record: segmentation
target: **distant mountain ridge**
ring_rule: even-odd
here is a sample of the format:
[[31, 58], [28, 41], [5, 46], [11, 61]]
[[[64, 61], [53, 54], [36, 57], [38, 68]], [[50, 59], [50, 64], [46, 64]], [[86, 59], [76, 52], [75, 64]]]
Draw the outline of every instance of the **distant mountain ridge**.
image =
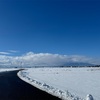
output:
[[69, 62], [63, 65], [64, 66], [94, 66], [96, 64], [92, 64], [83, 62]]

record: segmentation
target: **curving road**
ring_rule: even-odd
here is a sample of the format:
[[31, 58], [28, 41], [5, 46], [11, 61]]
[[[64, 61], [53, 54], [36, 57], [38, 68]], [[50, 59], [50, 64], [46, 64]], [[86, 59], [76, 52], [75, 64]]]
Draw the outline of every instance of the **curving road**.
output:
[[17, 72], [19, 71], [12, 71], [8, 72], [4, 72], [0, 73], [0, 100], [62, 100], [58, 98], [51, 95], [36, 88], [23, 81], [19, 78], [17, 76]]

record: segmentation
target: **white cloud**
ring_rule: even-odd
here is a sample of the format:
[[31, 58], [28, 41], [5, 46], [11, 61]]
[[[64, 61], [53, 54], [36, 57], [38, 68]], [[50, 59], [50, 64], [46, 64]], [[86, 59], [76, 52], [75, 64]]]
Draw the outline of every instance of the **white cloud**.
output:
[[9, 55], [11, 53], [7, 52], [0, 52], [0, 55]]
[[57, 66], [64, 65], [68, 63], [80, 63], [78, 62], [85, 63], [89, 63], [96, 64], [100, 61], [96, 62], [97, 61], [92, 58], [89, 58], [84, 56], [74, 55], [69, 55], [71, 56], [67, 55], [52, 54], [50, 53], [37, 53], [29, 52], [21, 56], [14, 56], [0, 55], [0, 65], [5, 66], [24, 66], [22, 67], [27, 66]]
[[9, 54], [20, 52], [16, 50], [9, 50], [6, 52], [0, 52], [0, 55], [11, 55]]
[[12, 53], [16, 53], [20, 51], [14, 50], [7, 50]]

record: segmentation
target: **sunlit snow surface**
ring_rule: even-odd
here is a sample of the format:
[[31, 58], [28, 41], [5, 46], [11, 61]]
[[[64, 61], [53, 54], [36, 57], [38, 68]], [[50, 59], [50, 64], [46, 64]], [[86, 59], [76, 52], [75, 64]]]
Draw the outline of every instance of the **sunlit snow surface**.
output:
[[20, 78], [38, 88], [58, 97], [65, 100], [93, 100], [91, 99], [86, 99], [86, 97], [89, 93], [90, 94], [93, 96], [94, 100], [100, 100], [100, 68], [29, 68], [31, 69], [24, 70], [19, 72], [18, 75]]

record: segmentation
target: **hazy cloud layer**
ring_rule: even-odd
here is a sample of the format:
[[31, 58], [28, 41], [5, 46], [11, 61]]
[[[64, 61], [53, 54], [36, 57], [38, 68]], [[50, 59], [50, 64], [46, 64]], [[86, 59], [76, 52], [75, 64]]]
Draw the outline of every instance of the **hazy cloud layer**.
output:
[[21, 56], [14, 56], [0, 55], [0, 65], [3, 66], [24, 66], [22, 67], [27, 66], [59, 66], [64, 65], [68, 63], [80, 63], [78, 62], [87, 63], [95, 64], [97, 63], [94, 59], [83, 56], [73, 55], [69, 55], [71, 56], [67, 55], [52, 54], [48, 53], [37, 53], [29, 52]]

